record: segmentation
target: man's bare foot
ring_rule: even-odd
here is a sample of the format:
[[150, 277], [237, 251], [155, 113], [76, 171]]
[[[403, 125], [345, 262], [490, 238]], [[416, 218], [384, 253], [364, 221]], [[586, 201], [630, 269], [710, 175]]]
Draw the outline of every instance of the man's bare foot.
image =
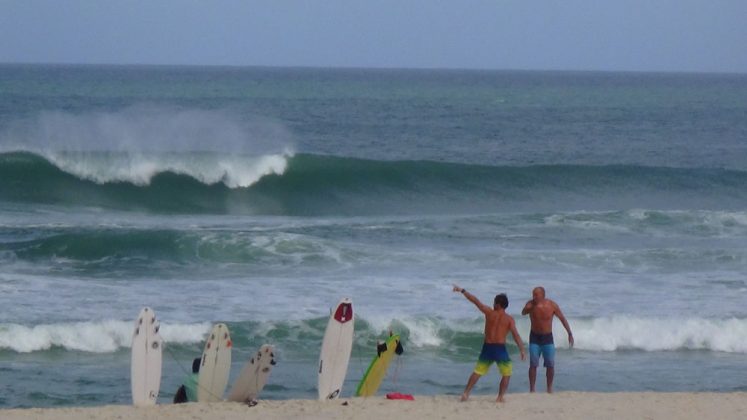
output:
[[464, 402], [468, 400], [469, 395], [465, 393], [463, 393], [460, 399], [460, 402]]
[[553, 392], [552, 388], [548, 388], [547, 391], [548, 394], [552, 394]]
[[504, 403], [505, 401], [503, 396], [499, 396], [496, 400], [497, 403]]

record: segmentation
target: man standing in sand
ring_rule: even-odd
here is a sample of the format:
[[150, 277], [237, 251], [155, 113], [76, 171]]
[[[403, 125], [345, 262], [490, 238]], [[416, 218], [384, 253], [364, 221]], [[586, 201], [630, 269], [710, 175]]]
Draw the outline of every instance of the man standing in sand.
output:
[[520, 350], [521, 360], [526, 358], [523, 344], [515, 326], [514, 319], [504, 311], [508, 305], [508, 300], [505, 294], [495, 295], [493, 308], [482, 303], [475, 296], [455, 284], [452, 291], [461, 293], [485, 315], [484, 341], [478, 361], [461, 397], [461, 401], [466, 401], [473, 387], [482, 375], [486, 374], [494, 361], [502, 377], [496, 402], [504, 402], [504, 395], [508, 387], [512, 370], [512, 364], [505, 345], [506, 337], [510, 330], [514, 339]]
[[536, 378], [540, 355], [543, 357], [546, 370], [547, 392], [552, 393], [554, 374], [555, 347], [552, 331], [553, 316], [557, 316], [566, 330], [568, 335], [569, 346], [573, 348], [574, 340], [570, 327], [559, 307], [554, 301], [545, 298], [545, 289], [541, 287], [535, 287], [532, 292], [533, 299], [527, 302], [522, 311], [522, 315], [530, 314], [531, 325], [529, 351], [530, 349], [530, 361], [529, 374], [530, 392], [535, 392]]

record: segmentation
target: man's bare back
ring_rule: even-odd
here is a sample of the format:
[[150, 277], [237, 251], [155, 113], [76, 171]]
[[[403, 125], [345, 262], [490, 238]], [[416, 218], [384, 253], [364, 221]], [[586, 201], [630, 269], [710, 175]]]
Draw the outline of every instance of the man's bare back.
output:
[[485, 312], [484, 342], [488, 343], [505, 344], [507, 335], [514, 323], [514, 319], [503, 311], [498, 311], [490, 308], [489, 312]]

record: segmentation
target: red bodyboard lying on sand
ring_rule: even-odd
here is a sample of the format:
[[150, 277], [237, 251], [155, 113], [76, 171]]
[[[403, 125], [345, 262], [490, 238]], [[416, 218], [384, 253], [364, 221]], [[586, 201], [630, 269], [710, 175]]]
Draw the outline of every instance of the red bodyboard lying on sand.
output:
[[414, 397], [410, 394], [403, 394], [396, 392], [392, 393], [388, 393], [386, 394], [386, 398], [392, 400], [403, 400], [414, 401]]

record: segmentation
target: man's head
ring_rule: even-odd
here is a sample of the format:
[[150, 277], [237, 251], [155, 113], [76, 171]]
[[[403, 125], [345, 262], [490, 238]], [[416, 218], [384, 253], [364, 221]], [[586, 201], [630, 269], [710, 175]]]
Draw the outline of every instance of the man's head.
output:
[[545, 290], [543, 287], [539, 286], [533, 289], [532, 293], [533, 301], [537, 302], [541, 301], [545, 299]]
[[499, 307], [503, 309], [507, 309], [509, 302], [507, 296], [503, 293], [496, 295], [494, 299], [494, 308], [498, 308]]

